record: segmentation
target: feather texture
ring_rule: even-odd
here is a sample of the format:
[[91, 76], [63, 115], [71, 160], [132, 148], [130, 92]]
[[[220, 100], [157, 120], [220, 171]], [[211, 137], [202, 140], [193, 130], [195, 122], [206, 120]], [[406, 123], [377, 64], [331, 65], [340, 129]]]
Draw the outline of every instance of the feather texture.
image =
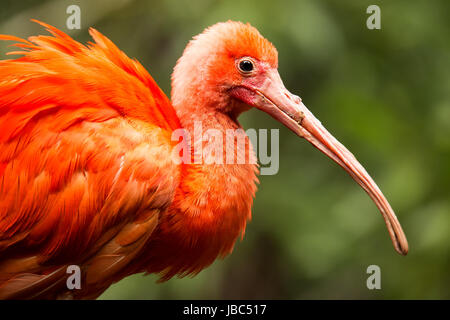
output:
[[[89, 29], [94, 42], [84, 46], [53, 27], [40, 22], [52, 35], [31, 37], [27, 40], [0, 34], [0, 39], [16, 41], [20, 58], [0, 62], [0, 298], [96, 298], [112, 283], [137, 272], [159, 273], [161, 280], [198, 273], [216, 259], [230, 253], [251, 216], [251, 207], [256, 188], [258, 170], [256, 163], [232, 164], [213, 164], [179, 163], [172, 160], [177, 141], [172, 141], [172, 133], [179, 128], [190, 130], [192, 121], [201, 121], [205, 130], [210, 128], [221, 131], [241, 129], [235, 115], [243, 110], [240, 106], [232, 113], [227, 102], [219, 84], [207, 82], [204, 90], [191, 94], [187, 86], [202, 87], [202, 83], [173, 80], [179, 94], [185, 93], [188, 100], [177, 99], [177, 110], [138, 61], [129, 58], [108, 39], [95, 30]], [[206, 32], [208, 38], [215, 39], [218, 33], [229, 34], [230, 49], [239, 50], [231, 42], [241, 32], [251, 50], [276, 63], [276, 50], [249, 25], [229, 22], [230, 33], [222, 23]], [[66, 268], [70, 265], [79, 265], [82, 272], [82, 290], [71, 291], [65, 286]], [[255, 159], [249, 139], [241, 130], [233, 141], [243, 140], [246, 144], [234, 150], [233, 160], [237, 153], [250, 152], [249, 157]], [[181, 141], [187, 149], [205, 142], [202, 136], [191, 141]], [[229, 61], [240, 54], [223, 55], [224, 66], [234, 64]], [[216, 71], [218, 78], [225, 76], [223, 67]], [[189, 55], [194, 67], [198, 57]], [[256, 46], [261, 44], [267, 47], [255, 51]]]
[[[158, 220], [158, 212], [170, 205], [177, 182], [178, 169], [170, 160], [172, 144], [170, 137], [172, 130], [179, 127], [179, 121], [168, 99], [141, 65], [128, 57], [96, 30], [89, 30], [96, 42], [85, 47], [53, 27], [42, 23], [54, 36], [31, 37], [29, 41], [9, 36], [0, 36], [0, 39], [18, 41], [22, 58], [0, 61], [0, 225], [0, 297], [50, 297], [40, 291], [44, 283], [55, 282], [55, 271], [68, 264], [84, 264], [95, 256], [88, 264], [94, 269], [108, 269], [109, 280], [100, 284], [105, 287], [143, 245], [142, 239], [148, 239]], [[113, 268], [111, 260], [99, 261], [107, 250], [122, 252], [124, 260]], [[149, 209], [152, 213], [152, 227], [142, 230], [147, 235], [135, 236], [144, 215], [148, 215]], [[93, 284], [98, 272], [90, 273], [89, 295], [98, 295]], [[58, 280], [67, 274], [58, 271]], [[125, 249], [111, 250], [114, 245]], [[125, 241], [126, 229], [129, 239]]]

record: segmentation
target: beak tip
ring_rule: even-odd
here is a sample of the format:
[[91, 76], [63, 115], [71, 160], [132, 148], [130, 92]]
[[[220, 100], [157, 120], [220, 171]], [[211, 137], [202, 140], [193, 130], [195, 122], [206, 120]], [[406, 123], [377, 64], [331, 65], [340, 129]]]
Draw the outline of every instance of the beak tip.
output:
[[401, 254], [404, 256], [406, 256], [408, 254], [409, 250], [409, 248], [407, 247], [403, 249]]
[[407, 255], [409, 251], [409, 247], [408, 243], [405, 238], [405, 240], [403, 242], [399, 243], [398, 244], [395, 248], [398, 253], [403, 256], [405, 256]]

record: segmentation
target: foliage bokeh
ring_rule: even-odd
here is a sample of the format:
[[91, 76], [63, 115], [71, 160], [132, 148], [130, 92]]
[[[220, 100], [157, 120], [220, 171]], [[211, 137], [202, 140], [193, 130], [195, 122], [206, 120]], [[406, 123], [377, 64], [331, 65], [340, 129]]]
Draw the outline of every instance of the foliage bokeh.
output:
[[[170, 96], [170, 76], [172, 68], [190, 38], [212, 24], [230, 19], [251, 23], [278, 48], [280, 73], [288, 89], [302, 97], [305, 103], [330, 131], [354, 153], [375, 179], [395, 209], [409, 240], [411, 253], [404, 258], [394, 252], [379, 213], [368, 197], [338, 166], [264, 114], [253, 110], [241, 117], [244, 128], [280, 128], [280, 170], [276, 176], [263, 176], [254, 204], [253, 217], [242, 242], [238, 242], [232, 255], [216, 262], [194, 278], [175, 279], [156, 285], [157, 276], [134, 275], [114, 285], [102, 295], [102, 299], [251, 299], [255, 298], [274, 299], [388, 299], [450, 299], [450, 273], [450, 60], [449, 21], [450, 5], [449, 1], [381, 1], [295, 0], [209, 1], [141, 0], [59, 1], [6, 1], [0, 3], [0, 33], [27, 36], [44, 33], [42, 28], [28, 20], [35, 18], [56, 26], [82, 42], [89, 41], [88, 27], [93, 26], [109, 37], [127, 54], [138, 59], [149, 71], [165, 92]], [[66, 9], [71, 3], [81, 6], [82, 30], [69, 30], [65, 27]], [[366, 289], [366, 268], [372, 264], [380, 265], [382, 274], [382, 290]], [[368, 30], [366, 9], [372, 3], [381, 7], [381, 30]], [[0, 49], [3, 58], [7, 48], [2, 42]]]

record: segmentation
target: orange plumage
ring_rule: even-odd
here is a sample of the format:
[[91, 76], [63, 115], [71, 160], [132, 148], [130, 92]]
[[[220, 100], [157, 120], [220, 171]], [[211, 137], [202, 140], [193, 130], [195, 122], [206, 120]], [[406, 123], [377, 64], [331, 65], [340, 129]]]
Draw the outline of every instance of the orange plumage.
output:
[[[255, 191], [253, 169], [248, 170], [252, 176], [246, 190], [249, 194], [224, 205], [224, 213], [233, 210], [243, 212], [242, 217], [227, 219], [218, 211], [213, 214], [210, 207], [218, 205], [208, 201], [197, 209], [204, 211], [205, 219], [195, 219], [196, 213], [189, 198], [202, 199], [211, 197], [200, 193], [207, 189], [208, 177], [195, 177], [203, 173], [199, 165], [177, 166], [171, 160], [171, 150], [175, 144], [171, 139], [171, 132], [181, 126], [173, 106], [151, 77], [139, 63], [130, 59], [105, 37], [93, 29], [89, 30], [95, 42], [85, 47], [53, 27], [42, 23], [54, 36], [31, 37], [29, 41], [3, 35], [0, 39], [18, 41], [22, 58], [0, 61], [0, 175], [2, 179], [0, 201], [0, 298], [64, 298], [66, 267], [73, 264], [82, 266], [85, 290], [71, 292], [77, 297], [96, 297], [113, 282], [128, 274], [145, 271], [161, 273], [165, 280], [176, 274], [197, 272], [214, 261], [217, 256], [228, 254], [250, 215], [251, 198]], [[218, 238], [211, 240], [215, 225], [225, 223]], [[59, 285], [50, 291], [45, 290], [58, 281]]]
[[[130, 59], [109, 40], [92, 28], [90, 33], [95, 42], [84, 46], [55, 28], [40, 22], [52, 35], [24, 39], [2, 35], [0, 39], [16, 41], [20, 58], [0, 62], [0, 298], [95, 298], [113, 283], [128, 275], [139, 272], [158, 273], [164, 281], [175, 275], [195, 274], [219, 258], [230, 253], [237, 238], [243, 234], [251, 213], [252, 200], [256, 190], [258, 167], [252, 160], [242, 164], [176, 163], [173, 152], [178, 142], [171, 138], [173, 131], [182, 128], [191, 132], [196, 121], [201, 122], [204, 130], [211, 128], [222, 131], [241, 128], [236, 116], [253, 106], [266, 108], [269, 101], [274, 105], [282, 98], [287, 114], [299, 124], [310, 115], [296, 109], [300, 102], [283, 88], [274, 72], [278, 64], [276, 49], [251, 26], [235, 22], [219, 23], [193, 39], [176, 65], [172, 80], [172, 102], [167, 98], [144, 68], [136, 61]], [[82, 290], [69, 290], [66, 286], [66, 268], [70, 265], [80, 265], [82, 272]], [[245, 150], [232, 149], [233, 157], [242, 151], [254, 159], [249, 140], [243, 132], [234, 139], [244, 138]], [[284, 94], [260, 99], [271, 82]], [[268, 107], [268, 112], [292, 129], [293, 123]], [[249, 59], [255, 69], [249, 73], [239, 66], [242, 59]], [[389, 220], [388, 228], [403, 240], [395, 221]], [[194, 145], [206, 143], [196, 139], [186, 146], [191, 152]], [[404, 253], [404, 242], [395, 247]], [[311, 126], [304, 120], [304, 128], [309, 131]]]

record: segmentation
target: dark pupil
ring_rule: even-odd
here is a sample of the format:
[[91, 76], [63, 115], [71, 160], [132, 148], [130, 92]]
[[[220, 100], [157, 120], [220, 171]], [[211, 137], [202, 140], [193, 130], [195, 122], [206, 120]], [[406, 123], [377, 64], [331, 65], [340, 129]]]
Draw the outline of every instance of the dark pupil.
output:
[[253, 70], [253, 64], [252, 62], [247, 60], [244, 60], [240, 62], [240, 66], [239, 64], [241, 70], [245, 72], [249, 72]]

